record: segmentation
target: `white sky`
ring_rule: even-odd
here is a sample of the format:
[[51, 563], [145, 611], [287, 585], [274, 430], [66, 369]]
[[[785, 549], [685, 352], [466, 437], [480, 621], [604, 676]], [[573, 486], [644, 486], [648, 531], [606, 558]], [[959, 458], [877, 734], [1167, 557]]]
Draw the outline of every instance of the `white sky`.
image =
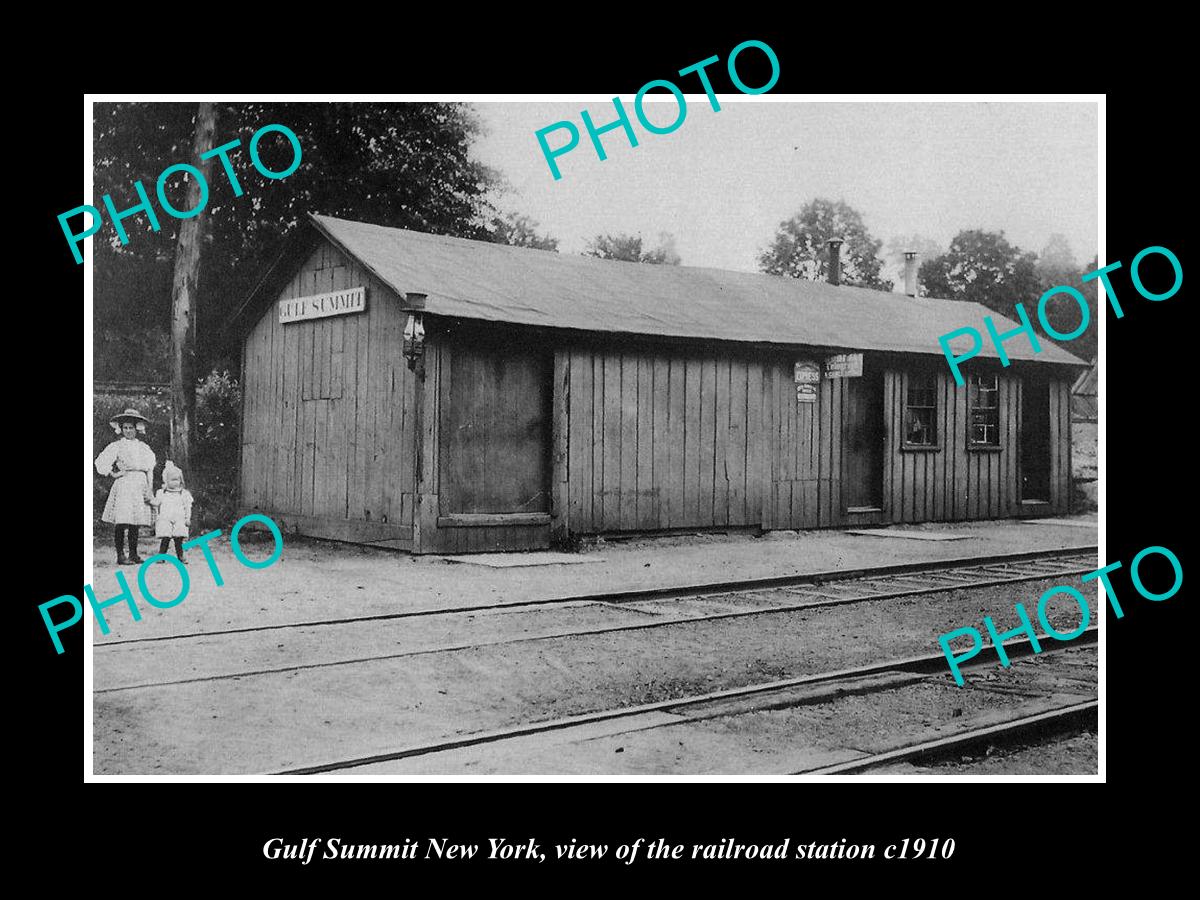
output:
[[[631, 149], [621, 128], [601, 136], [609, 159], [598, 160], [578, 113], [586, 107], [598, 127], [616, 118], [611, 102], [476, 103], [488, 133], [476, 144], [476, 157], [500, 171], [511, 187], [500, 205], [538, 220], [542, 231], [560, 239], [559, 252], [576, 253], [598, 232], [639, 233], [653, 246], [661, 232], [673, 233], [683, 264], [755, 271], [757, 254], [769, 243], [779, 223], [816, 196], [845, 200], [862, 214], [869, 231], [886, 245], [896, 235], [922, 234], [945, 247], [961, 229], [1003, 230], [1011, 243], [1038, 253], [1054, 231], [1066, 235], [1079, 265], [1089, 261], [1097, 250], [1097, 111], [1095, 103], [835, 103], [757, 102], [720, 94], [721, 111], [714, 112], [703, 94], [687, 96], [687, 119], [669, 135], [648, 134], [638, 123], [630, 96], [622, 96], [640, 143]], [[555, 182], [539, 148], [534, 132], [559, 120], [571, 120], [580, 130], [580, 145], [557, 160], [563, 177]], [[647, 101], [647, 116], [665, 126], [677, 115], [674, 99], [657, 108]], [[567, 140], [565, 129], [548, 136], [553, 148]]]

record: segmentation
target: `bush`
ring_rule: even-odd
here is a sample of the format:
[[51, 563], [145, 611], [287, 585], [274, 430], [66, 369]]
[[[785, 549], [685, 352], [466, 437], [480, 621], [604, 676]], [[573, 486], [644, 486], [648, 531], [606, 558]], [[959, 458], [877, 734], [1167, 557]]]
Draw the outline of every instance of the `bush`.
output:
[[199, 382], [196, 401], [196, 439], [192, 462], [194, 487], [190, 487], [199, 505], [203, 496], [204, 506], [197, 518], [213, 528], [229, 529], [235, 520], [238, 495], [238, 471], [240, 459], [240, 425], [241, 390], [238, 381], [227, 371], [219, 373], [213, 371]]

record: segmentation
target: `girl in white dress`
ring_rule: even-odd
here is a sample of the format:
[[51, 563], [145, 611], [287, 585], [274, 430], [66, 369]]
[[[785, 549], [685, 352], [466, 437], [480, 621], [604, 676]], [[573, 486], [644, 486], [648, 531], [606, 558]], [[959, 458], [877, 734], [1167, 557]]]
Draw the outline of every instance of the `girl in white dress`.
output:
[[[138, 553], [139, 525], [150, 525], [151, 476], [157, 461], [153, 452], [137, 435], [145, 433], [146, 418], [134, 409], [126, 409], [123, 413], [113, 418], [109, 423], [122, 437], [108, 445], [96, 459], [95, 466], [98, 473], [114, 479], [101, 520], [115, 525], [114, 535], [118, 565], [139, 564], [143, 561]], [[128, 536], [128, 555], [125, 550], [123, 539]]]

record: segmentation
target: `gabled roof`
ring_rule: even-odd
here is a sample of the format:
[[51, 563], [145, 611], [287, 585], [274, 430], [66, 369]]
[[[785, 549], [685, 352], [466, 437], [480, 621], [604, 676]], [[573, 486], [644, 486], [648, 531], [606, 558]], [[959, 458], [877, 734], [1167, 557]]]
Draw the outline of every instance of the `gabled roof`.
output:
[[[626, 263], [429, 234], [316, 215], [311, 218], [318, 230], [398, 293], [418, 292], [427, 294], [426, 311], [436, 315], [537, 326], [589, 331], [942, 355], [937, 336], [965, 326], [983, 331], [983, 317], [991, 314], [1001, 334], [1019, 325], [978, 304], [931, 299], [769, 275], [696, 267]], [[1086, 366], [1085, 362], [1042, 338], [1042, 352], [1034, 354], [1027, 339], [1013, 339], [1005, 347], [1011, 359]], [[980, 357], [998, 356], [985, 334]], [[960, 353], [971, 345], [964, 336], [951, 345]]]

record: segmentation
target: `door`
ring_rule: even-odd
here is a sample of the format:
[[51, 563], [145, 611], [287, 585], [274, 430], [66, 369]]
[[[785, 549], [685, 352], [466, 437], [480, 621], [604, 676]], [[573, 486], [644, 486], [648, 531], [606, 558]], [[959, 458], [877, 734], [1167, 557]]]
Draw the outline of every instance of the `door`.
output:
[[1051, 464], [1050, 431], [1050, 408], [1049, 381], [1039, 378], [1025, 378], [1022, 383], [1020, 446], [1021, 501], [1050, 501], [1050, 470]]
[[885, 434], [882, 371], [869, 360], [865, 360], [862, 376], [845, 378], [845, 395], [843, 413], [843, 502], [847, 512], [880, 510], [882, 503], [883, 469], [885, 446]]
[[549, 513], [550, 460], [550, 424], [551, 356], [528, 346], [487, 339], [485, 335], [460, 332], [457, 339], [445, 348], [440, 376], [439, 469], [439, 515], [448, 516], [459, 514], [512, 514]]

